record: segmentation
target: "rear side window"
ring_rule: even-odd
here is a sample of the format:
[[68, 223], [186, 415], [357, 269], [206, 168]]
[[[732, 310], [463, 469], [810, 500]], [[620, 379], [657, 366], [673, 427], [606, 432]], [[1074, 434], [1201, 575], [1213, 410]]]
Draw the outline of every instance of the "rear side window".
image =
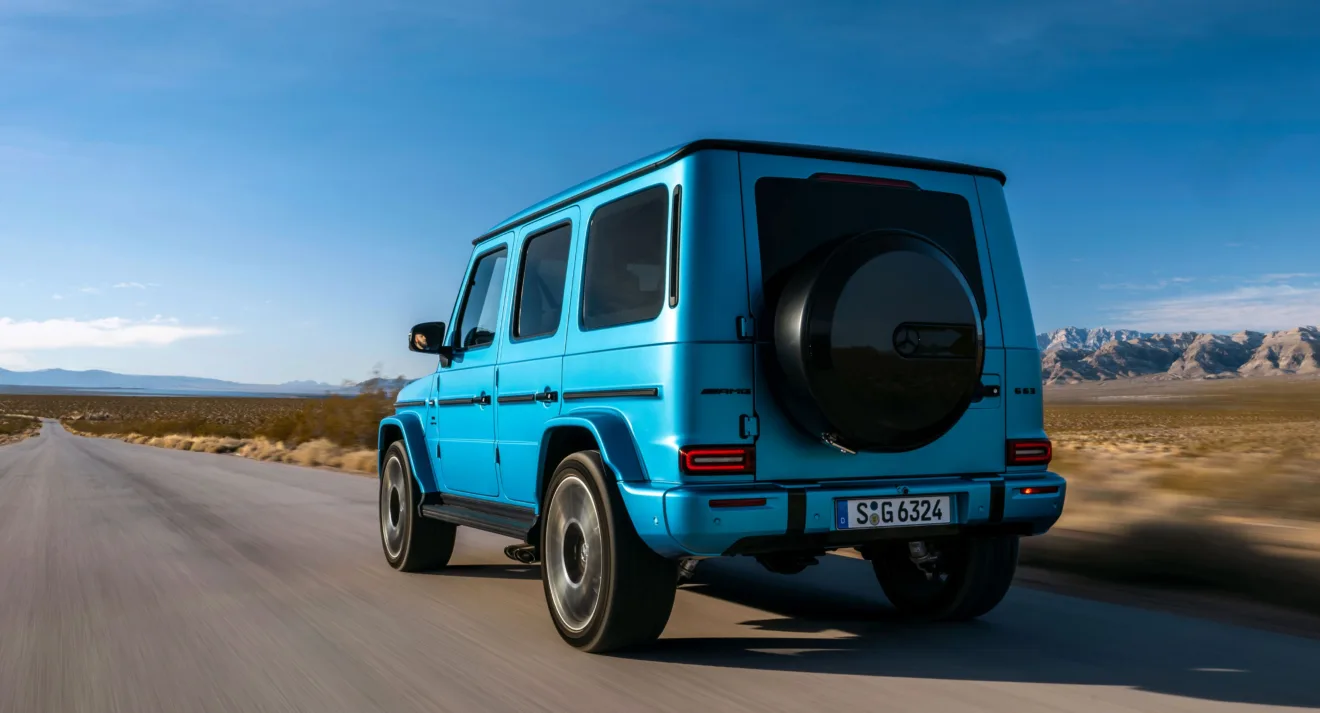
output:
[[588, 227], [584, 273], [581, 324], [585, 330], [597, 329], [650, 320], [660, 315], [665, 299], [665, 282], [668, 191], [664, 185], [657, 185], [603, 205], [594, 212]]
[[513, 327], [513, 338], [524, 339], [552, 335], [557, 329], [561, 318], [572, 229], [571, 224], [564, 224], [531, 237], [526, 243], [517, 289], [517, 299]]
[[814, 251], [848, 237], [876, 229], [897, 229], [909, 231], [925, 237], [949, 253], [962, 272], [974, 294], [982, 317], [987, 313], [971, 209], [962, 195], [925, 190], [808, 179], [762, 178], [756, 182], [755, 193], [765, 312], [773, 312], [794, 265]]
[[502, 248], [479, 258], [471, 274], [458, 324], [460, 329], [455, 335], [459, 346], [466, 349], [473, 349], [488, 346], [493, 342], [499, 315], [499, 309], [508, 251]]

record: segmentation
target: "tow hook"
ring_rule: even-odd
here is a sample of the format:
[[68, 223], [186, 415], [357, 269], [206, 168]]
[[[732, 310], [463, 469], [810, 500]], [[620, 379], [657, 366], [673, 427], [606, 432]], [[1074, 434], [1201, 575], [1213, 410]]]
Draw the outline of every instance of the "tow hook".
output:
[[700, 560], [697, 558], [684, 558], [679, 561], [678, 568], [678, 581], [680, 584], [691, 579], [693, 576], [697, 565]]
[[939, 557], [938, 552], [931, 552], [924, 541], [913, 541], [908, 543], [909, 555], [912, 562], [925, 576], [927, 580], [932, 580], [937, 573], [936, 567]]

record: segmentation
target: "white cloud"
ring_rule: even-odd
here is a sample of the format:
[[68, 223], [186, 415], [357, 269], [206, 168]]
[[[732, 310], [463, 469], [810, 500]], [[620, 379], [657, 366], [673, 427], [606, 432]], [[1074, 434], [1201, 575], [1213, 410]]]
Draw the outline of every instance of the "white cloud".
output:
[[87, 286], [79, 289], [79, 292], [86, 294], [100, 294], [100, 289], [95, 287]]
[[0, 349], [9, 354], [21, 356], [22, 352], [74, 348], [114, 348], [164, 346], [186, 339], [224, 334], [220, 328], [179, 325], [177, 320], [158, 317], [145, 321], [114, 317], [91, 320], [64, 319], [32, 320], [20, 320], [4, 317], [0, 319]]
[[62, 295], [60, 294], [53, 294], [52, 297], [53, 300], [60, 300], [64, 299]]
[[1243, 329], [1267, 330], [1284, 329], [1320, 324], [1320, 286], [1301, 287], [1285, 284], [1242, 287], [1223, 292], [1156, 300], [1145, 304], [1133, 306], [1119, 313], [1114, 323], [1145, 331], [1235, 331]]
[[138, 289], [145, 290], [148, 286], [139, 282], [120, 282], [113, 285], [113, 288], [118, 289]]
[[11, 369], [25, 369], [30, 367], [31, 365], [23, 354], [8, 352], [0, 352], [0, 368]]

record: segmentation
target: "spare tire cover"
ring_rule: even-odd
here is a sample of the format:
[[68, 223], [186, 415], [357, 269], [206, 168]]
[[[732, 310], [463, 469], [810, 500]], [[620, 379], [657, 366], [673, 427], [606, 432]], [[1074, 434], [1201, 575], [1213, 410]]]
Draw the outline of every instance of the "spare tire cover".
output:
[[813, 436], [851, 450], [907, 451], [929, 444], [951, 429], [967, 409], [979, 385], [984, 353], [983, 324], [973, 291], [952, 258], [928, 239], [904, 231], [875, 231], [857, 235], [821, 249], [803, 261], [786, 284], [773, 316], [776, 395], [792, 418]]

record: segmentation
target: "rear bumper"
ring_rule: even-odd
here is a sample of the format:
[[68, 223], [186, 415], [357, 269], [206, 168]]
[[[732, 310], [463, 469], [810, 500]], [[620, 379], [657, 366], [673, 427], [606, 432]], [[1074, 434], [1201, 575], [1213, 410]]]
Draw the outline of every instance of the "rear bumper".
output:
[[[1066, 481], [1055, 473], [1043, 472], [987, 476], [963, 476], [876, 480], [793, 486], [778, 484], [716, 485], [686, 484], [681, 486], [619, 482], [621, 494], [637, 532], [652, 549], [666, 557], [727, 555], [853, 547], [884, 539], [934, 537], [978, 532], [1032, 535], [1047, 533], [1061, 515], [1066, 493]], [[952, 507], [951, 524], [860, 530], [838, 529], [834, 521], [835, 499], [893, 496], [950, 495]], [[766, 498], [764, 506], [711, 509], [710, 501], [731, 498]], [[1057, 493], [1022, 494], [1023, 487], [1058, 487]]]

